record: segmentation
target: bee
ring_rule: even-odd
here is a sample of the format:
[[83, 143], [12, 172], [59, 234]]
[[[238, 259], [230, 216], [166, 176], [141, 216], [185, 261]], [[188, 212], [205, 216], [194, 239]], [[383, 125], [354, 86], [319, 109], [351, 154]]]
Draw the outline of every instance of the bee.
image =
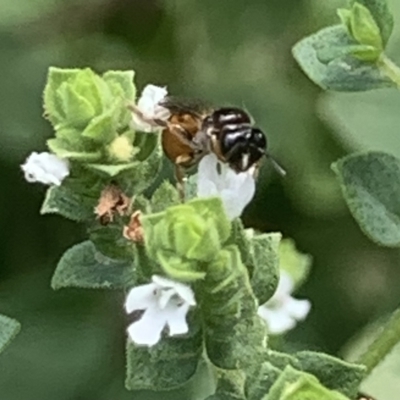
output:
[[270, 159], [276, 170], [282, 175], [286, 174], [282, 167], [271, 157], [267, 150], [267, 139], [262, 130], [254, 125], [249, 114], [245, 110], [235, 107], [227, 107], [213, 108], [200, 101], [194, 100], [180, 100], [173, 97], [168, 97], [158, 104], [171, 112], [168, 121], [155, 120], [151, 123], [158, 125], [162, 130], [161, 142], [165, 155], [174, 163], [179, 192], [183, 198], [184, 189], [183, 184], [186, 170], [197, 164], [206, 154], [213, 153], [222, 163], [226, 163], [237, 173], [248, 171], [254, 167], [255, 174], [258, 169], [261, 159], [265, 156]]

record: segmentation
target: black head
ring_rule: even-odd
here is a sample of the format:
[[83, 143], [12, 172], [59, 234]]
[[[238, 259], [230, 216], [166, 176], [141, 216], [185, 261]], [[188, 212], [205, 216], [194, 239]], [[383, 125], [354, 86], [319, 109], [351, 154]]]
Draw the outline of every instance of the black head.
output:
[[265, 135], [259, 128], [253, 127], [247, 124], [227, 125], [221, 130], [220, 141], [220, 148], [222, 155], [231, 168], [238, 172], [246, 171], [258, 162], [266, 153], [267, 143]]

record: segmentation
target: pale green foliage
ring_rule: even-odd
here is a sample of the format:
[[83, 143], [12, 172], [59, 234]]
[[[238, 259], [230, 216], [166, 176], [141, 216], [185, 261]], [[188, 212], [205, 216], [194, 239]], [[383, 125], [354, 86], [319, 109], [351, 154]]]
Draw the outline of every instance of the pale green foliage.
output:
[[19, 323], [15, 320], [8, 317], [0, 314], [0, 353], [3, 351], [19, 332], [21, 327]]
[[385, 246], [394, 247], [400, 247], [400, 160], [388, 154], [379, 152], [368, 152], [370, 153], [352, 155], [344, 158], [332, 166], [339, 179], [345, 199], [352, 214], [359, 224], [364, 233], [377, 243]]
[[351, 0], [351, 9], [339, 9], [338, 14], [342, 24], [326, 28], [302, 40], [293, 47], [293, 54], [297, 61], [309, 78], [324, 89], [339, 91], [361, 91], [385, 87], [393, 86], [392, 78], [381, 63], [381, 56], [393, 29], [393, 18], [388, 8], [385, 0], [365, 0], [357, 1]]
[[293, 49], [293, 55], [297, 61], [309, 78], [324, 89], [328, 90], [343, 91], [360, 91], [392, 86], [394, 85], [380, 70], [375, 64], [361, 60], [351, 55], [355, 52], [358, 54], [369, 53], [371, 49], [367, 46], [358, 44], [354, 39], [350, 37], [346, 29], [343, 25], [339, 25], [326, 28], [298, 42]]
[[322, 386], [313, 375], [297, 371], [288, 365], [271, 388], [268, 394], [261, 399], [266, 400], [327, 400], [349, 400], [349, 398], [343, 395], [338, 392], [329, 390]]

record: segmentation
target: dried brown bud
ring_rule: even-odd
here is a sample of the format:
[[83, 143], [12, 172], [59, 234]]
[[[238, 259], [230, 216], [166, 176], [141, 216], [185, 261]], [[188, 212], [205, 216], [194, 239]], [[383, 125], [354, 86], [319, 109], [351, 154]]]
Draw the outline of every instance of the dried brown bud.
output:
[[96, 206], [94, 211], [97, 216], [102, 224], [105, 225], [113, 221], [115, 214], [124, 215], [128, 210], [131, 202], [129, 197], [124, 194], [118, 186], [111, 184], [105, 188], [102, 192], [97, 206]]
[[144, 234], [142, 225], [140, 219], [141, 215], [141, 211], [135, 211], [132, 215], [130, 221], [128, 225], [124, 227], [123, 232], [123, 236], [127, 239], [132, 241], [136, 243], [143, 243], [144, 239]]

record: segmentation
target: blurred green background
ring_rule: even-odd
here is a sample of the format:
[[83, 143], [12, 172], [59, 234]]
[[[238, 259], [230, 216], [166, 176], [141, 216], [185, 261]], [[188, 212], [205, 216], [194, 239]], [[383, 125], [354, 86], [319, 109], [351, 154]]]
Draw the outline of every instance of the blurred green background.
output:
[[[110, 69], [135, 69], [139, 89], [147, 83], [167, 85], [171, 94], [208, 99], [216, 104], [245, 106], [267, 133], [271, 151], [288, 171], [287, 179], [279, 179], [266, 162], [262, 169], [256, 197], [245, 213], [245, 224], [265, 231], [278, 230], [295, 239], [300, 250], [314, 255], [314, 264], [310, 279], [298, 295], [312, 299], [313, 308], [308, 320], [287, 336], [287, 348], [294, 350], [307, 348], [340, 355], [343, 345], [364, 326], [394, 309], [400, 298], [400, 252], [377, 247], [363, 236], [347, 210], [329, 165], [339, 157], [359, 149], [384, 149], [400, 156], [400, 96], [398, 92], [387, 90], [357, 94], [324, 94], [304, 76], [291, 56], [291, 47], [297, 40], [336, 20], [335, 9], [345, 1], [301, 0], [0, 0], [0, 168], [1, 172], [0, 295], [0, 312], [18, 319], [22, 324], [22, 332], [0, 358], [0, 400], [70, 400], [189, 399], [192, 386], [160, 395], [148, 392], [127, 392], [124, 388], [124, 350], [126, 319], [123, 310], [124, 293], [67, 289], [54, 293], [50, 288], [50, 279], [58, 259], [67, 248], [84, 237], [84, 229], [57, 216], [38, 216], [45, 188], [25, 182], [19, 166], [32, 150], [45, 150], [45, 139], [52, 135], [50, 126], [42, 117], [41, 97], [48, 67], [91, 67], [100, 72]], [[366, 387], [381, 400], [395, 400], [400, 384], [400, 371], [389, 379], [384, 374]], [[391, 0], [397, 24], [389, 53], [396, 61], [400, 61], [400, 1]], [[400, 351], [392, 368], [400, 369]], [[166, 176], [171, 170], [166, 163]]]

